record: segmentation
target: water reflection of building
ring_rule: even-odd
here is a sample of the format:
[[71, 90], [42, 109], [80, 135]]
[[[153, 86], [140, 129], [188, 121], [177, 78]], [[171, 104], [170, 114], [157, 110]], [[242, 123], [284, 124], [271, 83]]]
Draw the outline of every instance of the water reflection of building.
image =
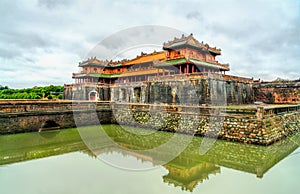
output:
[[[184, 157], [178, 157], [162, 166], [167, 170], [168, 170], [168, 174], [167, 174], [162, 177], [164, 182], [171, 185], [175, 187], [179, 187], [183, 190], [192, 192], [196, 186], [206, 180], [208, 180], [210, 175], [215, 175], [221, 173], [220, 167], [214, 164], [206, 162], [198, 161], [199, 160], [194, 161], [193, 159]], [[89, 151], [91, 150], [85, 150], [84, 153], [86, 153], [90, 156], [94, 158], [98, 157], [102, 158], [101, 156], [102, 154], [107, 155], [111, 155], [120, 154], [119, 156], [127, 157], [129, 156], [135, 158], [142, 163], [146, 162], [150, 162], [154, 167], [158, 162], [153, 158], [151, 154], [147, 155], [135, 150], [128, 150], [127, 147], [133, 147], [129, 144], [125, 145], [127, 144], [122, 143], [123, 149], [117, 146], [111, 146], [97, 150]], [[118, 166], [120, 167], [126, 168], [126, 166]], [[112, 163], [113, 166], [117, 164]], [[125, 158], [120, 158], [121, 160]], [[108, 160], [107, 162], [112, 162]]]
[[[273, 167], [299, 147], [300, 143], [300, 134], [296, 134], [282, 141], [276, 143], [267, 147], [242, 144], [224, 141], [217, 141], [205, 155], [199, 155], [199, 146], [202, 142], [202, 138], [195, 138], [183, 153], [163, 166], [169, 172], [162, 177], [164, 182], [170, 185], [180, 187], [184, 190], [191, 191], [198, 185], [204, 181], [208, 181], [210, 176], [220, 174], [222, 167], [230, 168], [238, 171], [247, 172], [260, 178]], [[27, 134], [23, 136], [11, 136], [8, 141], [21, 142], [18, 144], [9, 144], [6, 139], [0, 139], [2, 144], [7, 146], [1, 148], [0, 153], [0, 165], [16, 163], [23, 161], [63, 154], [70, 152], [81, 151], [94, 158], [101, 154], [110, 154], [119, 153], [124, 156], [130, 156], [134, 157], [141, 162], [149, 162], [156, 166], [159, 162], [160, 156], [165, 153], [138, 152], [142, 149], [147, 150], [149, 145], [156, 145], [156, 142], [165, 142], [161, 140], [166, 136], [166, 134], [160, 135], [159, 132], [153, 136], [148, 136], [147, 138], [132, 134], [124, 130], [120, 127], [114, 127], [110, 126], [110, 135], [115, 141], [108, 141], [96, 150], [86, 150], [88, 149], [76, 130], [61, 130], [53, 139], [51, 135], [46, 138], [37, 133]]]
[[192, 192], [197, 185], [205, 180], [209, 180], [209, 175], [215, 175], [219, 173], [221, 173], [221, 171], [220, 167], [210, 163], [204, 162], [190, 166], [181, 165], [177, 165], [171, 162], [163, 166], [170, 172], [167, 175], [163, 176], [163, 181], [176, 187], [179, 186], [182, 190], [186, 190]]

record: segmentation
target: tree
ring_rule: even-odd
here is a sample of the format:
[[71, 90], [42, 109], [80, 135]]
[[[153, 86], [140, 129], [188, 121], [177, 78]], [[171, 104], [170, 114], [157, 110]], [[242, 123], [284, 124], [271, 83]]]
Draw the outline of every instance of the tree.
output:
[[9, 86], [4, 86], [0, 85], [0, 90], [10, 89], [7, 87]]
[[37, 99], [46, 98], [50, 99], [57, 98], [62, 98], [62, 94], [60, 97], [61, 92], [63, 92], [64, 88], [63, 86], [56, 86], [50, 85], [52, 86], [38, 87], [31, 88], [15, 89], [11, 89], [6, 86], [1, 86], [0, 84], [0, 99]]
[[56, 97], [59, 99], [63, 99], [63, 95], [61, 94], [60, 94]]

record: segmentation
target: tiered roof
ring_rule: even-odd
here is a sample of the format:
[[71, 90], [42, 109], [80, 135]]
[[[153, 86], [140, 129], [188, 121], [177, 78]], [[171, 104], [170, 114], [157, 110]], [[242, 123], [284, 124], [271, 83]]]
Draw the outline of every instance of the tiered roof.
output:
[[188, 59], [184, 57], [185, 58], [180, 58], [164, 61], [160, 62], [162, 63], [157, 63], [156, 66], [157, 68], [161, 67], [165, 67], [177, 65], [189, 63], [192, 64], [204, 66], [206, 67], [217, 68], [222, 71], [229, 71], [230, 69], [228, 64], [213, 63], [202, 61], [195, 59], [192, 58]]
[[189, 46], [194, 48], [199, 49], [210, 52], [211, 53], [215, 55], [220, 55], [221, 53], [221, 49], [217, 49], [216, 47], [212, 47], [207, 44], [204, 44], [203, 41], [201, 43], [193, 37], [193, 36], [192, 32], [189, 36], [184, 36], [184, 33], [181, 38], [176, 38], [175, 36], [174, 40], [168, 42], [163, 44], [163, 49], [168, 50], [172, 49], [171, 50], [175, 49], [179, 47], [185, 46]]
[[79, 67], [95, 66], [95, 67], [99, 66], [97, 67], [114, 67], [121, 66], [129, 61], [126, 59], [124, 59], [120, 61], [116, 61], [100, 60], [95, 57], [90, 57], [92, 58], [89, 58], [85, 61], [79, 62]]
[[99, 66], [104, 67], [108, 64], [107, 63], [106, 61], [99, 60], [95, 57], [90, 57], [92, 58], [88, 58], [86, 61], [79, 62], [79, 67], [95, 66]]

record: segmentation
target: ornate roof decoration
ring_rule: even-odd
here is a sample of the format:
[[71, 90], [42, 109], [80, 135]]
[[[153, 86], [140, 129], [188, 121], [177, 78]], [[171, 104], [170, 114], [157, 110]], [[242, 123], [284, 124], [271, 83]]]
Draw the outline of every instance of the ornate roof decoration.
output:
[[109, 60], [111, 61], [105, 60], [100, 60], [95, 57], [91, 57], [84, 61], [80, 62], [79, 63], [79, 67], [93, 66], [104, 67], [110, 67], [119, 66], [124, 64], [129, 60], [125, 59], [124, 59], [120, 61], [118, 60], [119, 61], [115, 61]]
[[121, 66], [125, 64], [130, 60], [126, 59], [122, 59], [124, 60], [119, 61], [121, 60], [115, 61], [110, 60], [112, 61], [105, 60], [107, 61], [107, 67], [114, 67]]
[[193, 37], [193, 36], [192, 32], [189, 36], [184, 36], [184, 34], [183, 33], [181, 38], [176, 38], [175, 36], [174, 40], [168, 42], [163, 44], [163, 49], [173, 49], [177, 48], [181, 46], [187, 45], [198, 48], [199, 49], [205, 50], [210, 52], [216, 55], [220, 55], [221, 53], [221, 49], [215, 48], [217, 47], [212, 47], [207, 44], [204, 44], [203, 41], [201, 43]]
[[92, 66], [103, 66], [103, 67], [107, 65], [106, 61], [104, 61], [100, 60], [95, 57], [90, 57], [92, 58], [88, 58], [87, 60], [80, 62], [79, 63], [79, 67]]

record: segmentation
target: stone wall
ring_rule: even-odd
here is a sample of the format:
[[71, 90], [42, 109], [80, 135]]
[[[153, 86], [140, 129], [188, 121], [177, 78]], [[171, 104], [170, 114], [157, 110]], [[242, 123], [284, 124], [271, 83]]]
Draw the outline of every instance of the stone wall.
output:
[[45, 127], [44, 129], [45, 123], [53, 123], [53, 129], [62, 128], [70, 128], [82, 126], [95, 125], [99, 124], [99, 122], [103, 124], [106, 123], [111, 123], [111, 117], [112, 119], [111, 111], [104, 110], [102, 111], [83, 111], [75, 113], [73, 111], [57, 112], [48, 112], [36, 114], [37, 113], [28, 114], [2, 115], [0, 115], [0, 134], [4, 134], [26, 132], [36, 132], [42, 130], [51, 130], [52, 126]]
[[252, 83], [233, 80], [227, 80], [215, 78], [205, 78], [199, 79], [193, 78], [195, 79], [167, 80], [160, 80], [143, 83], [131, 83], [115, 86], [111, 90], [112, 102], [138, 102], [154, 104], [155, 103], [177, 104], [186, 105], [203, 105], [201, 104], [214, 105], [239, 104], [248, 104], [253, 103], [254, 100], [252, 87]]
[[96, 91], [99, 97], [97, 100], [103, 101], [122, 102], [130, 103], [133, 102], [154, 104], [155, 103], [160, 103], [190, 105], [199, 105], [203, 104], [212, 105], [241, 104], [249, 104], [254, 102], [253, 87], [253, 79], [219, 74], [201, 73], [199, 74], [184, 74], [160, 77], [156, 77], [148, 81], [140, 82], [117, 83], [113, 85], [96, 83], [85, 83], [65, 85], [64, 96], [65, 99], [82, 100], [89, 100], [89, 95], [91, 91]]
[[81, 83], [83, 84], [78, 84], [64, 85], [64, 95], [63, 95], [65, 100], [89, 100], [90, 98], [89, 96], [90, 92], [95, 91], [97, 92], [98, 99], [95, 100], [102, 101], [110, 101], [111, 97], [110, 96], [110, 89], [109, 85], [105, 84], [87, 83]]
[[227, 140], [253, 144], [268, 145], [287, 136], [300, 130], [300, 113], [298, 112], [287, 114], [280, 116], [279, 115], [267, 118], [261, 119], [253, 117], [225, 115], [209, 115], [195, 114], [181, 113], [173, 111], [150, 111], [115, 109], [113, 111], [114, 119], [114, 123], [142, 128], [146, 128], [158, 130], [197, 135]]
[[148, 103], [149, 99], [149, 83], [141, 82], [133, 82], [135, 83], [121, 84], [116, 86], [112, 86], [110, 89], [110, 94], [112, 103], [113, 102], [124, 102], [143, 103]]
[[95, 125], [102, 123], [111, 123], [112, 113], [109, 103], [100, 103], [85, 101], [10, 101], [0, 101], [0, 134], [14, 133], [25, 132], [29, 132], [43, 130], [62, 128], [69, 128], [78, 126]]
[[18, 102], [5, 101], [0, 103], [0, 134], [37, 131], [42, 130], [48, 130], [52, 128], [66, 128], [91, 125], [95, 125], [107, 123], [113, 123], [122, 125], [180, 133], [204, 136], [246, 143], [266, 145], [270, 144], [300, 130], [300, 105], [296, 105], [273, 107], [262, 107], [240, 109], [227, 107], [228, 108], [200, 106], [187, 106], [156, 104], [130, 103], [112, 103], [81, 101], [59, 102], [39, 102], [33, 101], [26, 104], [22, 101]]
[[296, 104], [300, 102], [300, 81], [292, 81], [288, 82], [275, 82], [257, 83], [253, 85], [254, 91], [255, 101], [258, 101], [266, 103], [274, 104]]
[[183, 76], [179, 79], [170, 78], [172, 79], [158, 79], [145, 82], [132, 82], [124, 84], [118, 84], [114, 85], [90, 83], [83, 83], [79, 84], [65, 85], [64, 96], [65, 99], [74, 100], [89, 100], [89, 93], [94, 90], [98, 93], [98, 100], [102, 101], [125, 102], [159, 103], [178, 104], [210, 104], [214, 105], [223, 104], [248, 104], [257, 101], [273, 104], [296, 104], [300, 102], [300, 81], [278, 82], [262, 82], [253, 84], [251, 80], [243, 79], [232, 79], [232, 76], [214, 77], [193, 77]]

